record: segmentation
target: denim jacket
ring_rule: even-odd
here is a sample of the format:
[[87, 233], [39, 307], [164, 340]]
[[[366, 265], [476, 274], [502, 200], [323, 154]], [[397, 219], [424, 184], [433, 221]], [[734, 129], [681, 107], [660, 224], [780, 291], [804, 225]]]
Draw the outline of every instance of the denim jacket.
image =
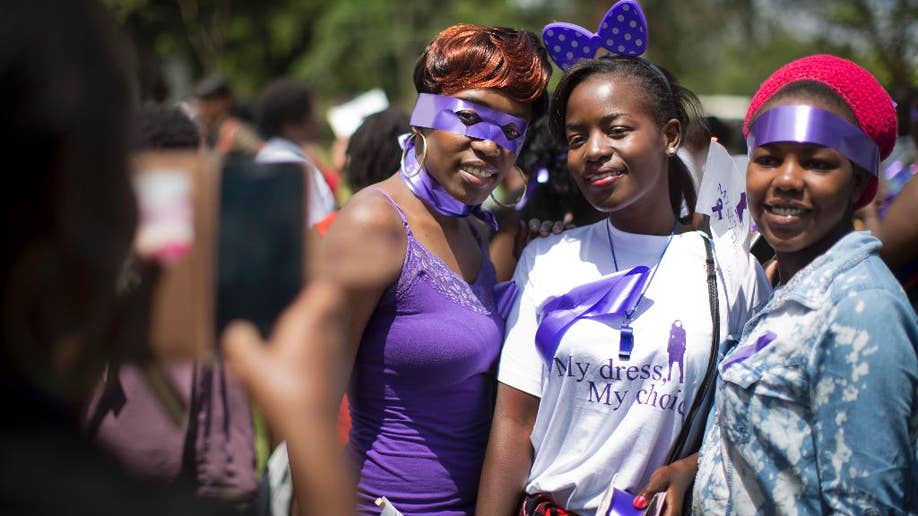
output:
[[720, 364], [715, 404], [700, 454], [693, 503], [696, 514], [918, 514], [918, 319], [897, 282], [877, 255], [881, 243], [867, 232], [852, 232], [799, 272], [786, 285], [776, 290], [772, 299], [745, 324], [740, 344], [730, 351]]

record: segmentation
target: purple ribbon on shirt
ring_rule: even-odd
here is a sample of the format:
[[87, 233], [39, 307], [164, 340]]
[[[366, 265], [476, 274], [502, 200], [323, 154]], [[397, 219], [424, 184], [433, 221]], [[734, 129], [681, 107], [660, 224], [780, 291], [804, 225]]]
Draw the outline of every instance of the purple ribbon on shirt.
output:
[[564, 334], [573, 323], [581, 319], [599, 319], [624, 315], [634, 309], [640, 297], [649, 275], [649, 268], [645, 266], [637, 266], [630, 269], [613, 273], [596, 281], [576, 287], [566, 294], [549, 298], [541, 307], [540, 312], [541, 317], [535, 338], [538, 351], [544, 360], [550, 364]]
[[401, 177], [411, 192], [426, 205], [441, 215], [452, 217], [465, 217], [471, 214], [487, 223], [495, 232], [498, 228], [497, 220], [493, 214], [482, 209], [480, 205], [469, 206], [454, 198], [422, 167], [417, 162], [414, 150], [415, 138], [406, 136], [399, 138], [399, 142], [404, 151], [400, 172]]
[[[410, 119], [410, 126], [447, 131], [456, 134], [473, 138], [492, 141], [517, 156], [524, 142], [527, 125], [525, 120], [481, 104], [450, 96], [422, 93], [418, 97]], [[475, 114], [479, 120], [473, 123], [461, 120], [459, 114], [464, 110]]]
[[745, 344], [741, 346], [733, 353], [721, 363], [720, 368], [721, 372], [725, 371], [729, 366], [747, 359], [755, 353], [759, 351], [776, 339], [776, 334], [771, 331], [767, 331], [759, 337], [754, 343]]
[[776, 142], [792, 142], [816, 144], [834, 149], [875, 176], [879, 174], [879, 147], [859, 128], [832, 112], [806, 105], [787, 105], [770, 109], [758, 117], [752, 124], [747, 142], [749, 154], [757, 147]]

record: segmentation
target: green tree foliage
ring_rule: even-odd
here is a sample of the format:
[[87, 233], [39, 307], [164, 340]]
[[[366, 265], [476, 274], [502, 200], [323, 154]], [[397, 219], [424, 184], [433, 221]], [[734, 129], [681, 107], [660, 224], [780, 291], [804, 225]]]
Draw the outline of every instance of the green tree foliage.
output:
[[817, 33], [822, 34], [828, 39], [848, 45], [867, 67], [893, 90], [900, 90], [918, 81], [918, 0], [818, 0], [806, 2], [795, 2], [783, 0], [782, 4], [789, 10], [810, 17]]
[[[309, 82], [323, 100], [333, 102], [373, 87], [382, 87], [391, 98], [408, 104], [413, 96], [412, 75], [414, 64], [424, 45], [446, 26], [461, 22], [516, 26], [538, 32], [545, 23], [556, 20], [570, 21], [594, 29], [613, 0], [431, 0], [104, 0], [136, 40], [142, 78], [154, 78], [156, 65], [165, 58], [185, 60], [196, 78], [214, 72], [224, 73], [244, 96], [254, 94], [273, 77], [296, 76]], [[649, 58], [671, 69], [681, 80], [698, 93], [750, 94], [768, 73], [793, 58], [819, 52], [829, 52], [857, 59], [893, 87], [915, 81], [918, 46], [918, 0], [815, 0], [807, 2], [788, 0], [641, 0], [650, 28]]]

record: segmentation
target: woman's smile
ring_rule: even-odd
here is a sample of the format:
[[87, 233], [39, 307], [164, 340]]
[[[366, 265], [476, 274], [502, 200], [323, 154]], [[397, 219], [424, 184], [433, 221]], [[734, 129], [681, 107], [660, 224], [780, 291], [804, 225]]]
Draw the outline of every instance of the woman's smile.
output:
[[[604, 75], [594, 75], [584, 80], [573, 89], [567, 102], [565, 133], [568, 145], [568, 168], [585, 197], [597, 210], [611, 214], [640, 204], [653, 212], [655, 205], [668, 202], [668, 189], [659, 187], [667, 182], [667, 137], [656, 121], [654, 112], [648, 109], [642, 82], [633, 78]], [[668, 145], [677, 145], [677, 140]]]
[[614, 185], [625, 175], [626, 171], [625, 167], [614, 164], [609, 160], [593, 171], [589, 171], [584, 174], [584, 181], [593, 189], [600, 190], [608, 188]]
[[475, 188], [485, 188], [490, 189], [496, 186], [499, 176], [499, 171], [497, 167], [481, 162], [462, 163], [458, 169], [464, 180], [471, 186]]

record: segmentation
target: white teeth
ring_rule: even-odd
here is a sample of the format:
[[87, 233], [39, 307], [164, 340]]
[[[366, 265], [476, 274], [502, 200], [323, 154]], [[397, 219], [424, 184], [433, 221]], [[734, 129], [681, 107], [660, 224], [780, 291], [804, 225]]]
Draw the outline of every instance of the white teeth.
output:
[[599, 174], [590, 175], [586, 176], [587, 181], [593, 181], [609, 177], [621, 175], [624, 172], [620, 171], [609, 171], [611, 172], [606, 172]]
[[772, 206], [771, 209], [772, 212], [778, 215], [785, 216], [796, 216], [803, 212], [800, 208], [786, 207], [780, 207]]
[[497, 174], [496, 170], [492, 168], [488, 168], [480, 169], [482, 168], [463, 167], [461, 170], [469, 174], [477, 177], [483, 179], [488, 179], [493, 176]]

